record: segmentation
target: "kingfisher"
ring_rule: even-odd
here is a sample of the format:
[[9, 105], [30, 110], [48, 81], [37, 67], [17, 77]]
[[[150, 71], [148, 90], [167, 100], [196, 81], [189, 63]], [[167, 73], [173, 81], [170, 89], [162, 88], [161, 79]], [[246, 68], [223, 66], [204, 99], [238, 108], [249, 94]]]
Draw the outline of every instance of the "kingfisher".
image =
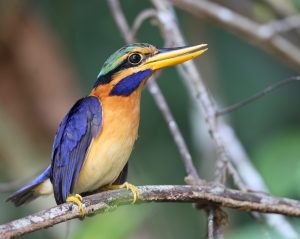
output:
[[158, 48], [146, 43], [134, 43], [123, 47], [110, 56], [105, 62], [89, 95], [77, 101], [61, 122], [54, 139], [50, 165], [34, 180], [11, 195], [7, 200], [12, 202], [17, 206], [27, 203], [43, 195], [48, 195], [53, 193], [56, 203], [73, 202], [78, 206], [80, 213], [84, 215], [81, 195], [89, 194], [101, 189], [113, 189], [126, 188], [133, 193], [133, 203], [139, 198], [138, 188], [127, 182], [128, 160], [138, 135], [140, 115], [140, 105], [141, 91], [147, 80], [154, 72], [162, 68], [182, 63], [203, 54], [207, 49], [207, 44], [170, 48]]

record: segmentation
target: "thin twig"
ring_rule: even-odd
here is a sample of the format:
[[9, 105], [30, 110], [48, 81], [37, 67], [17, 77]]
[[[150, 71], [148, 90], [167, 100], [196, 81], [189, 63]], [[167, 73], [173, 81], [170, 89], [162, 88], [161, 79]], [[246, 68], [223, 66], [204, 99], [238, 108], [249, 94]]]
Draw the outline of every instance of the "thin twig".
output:
[[212, 207], [208, 212], [208, 237], [206, 238], [211, 239], [224, 239], [223, 234], [221, 230], [222, 228], [222, 224], [225, 219], [226, 222], [227, 218], [227, 215], [218, 207]]
[[214, 239], [214, 214], [213, 210], [210, 210], [208, 213], [207, 221], [209, 222], [207, 222], [208, 226], [208, 234], [207, 238], [210, 239]]
[[250, 188], [245, 184], [237, 171], [234, 167], [231, 162], [229, 164], [228, 162], [227, 168], [229, 175], [231, 175], [234, 185], [235, 185], [241, 190], [245, 192], [250, 190]]
[[[236, 190], [228, 189], [218, 184], [208, 184], [200, 186], [188, 186], [166, 185], [146, 186], [138, 187], [140, 194], [140, 198], [136, 203], [159, 202], [175, 202], [200, 203], [218, 205], [247, 212], [254, 211], [265, 213], [277, 213], [290, 216], [300, 217], [300, 201], [283, 198], [278, 198], [262, 193], [247, 193]], [[49, 227], [62, 222], [81, 217], [78, 207], [72, 203], [67, 203], [57, 206], [2, 225], [0, 225], [0, 238], [10, 238], [23, 235], [40, 229]], [[103, 213], [122, 205], [128, 205], [132, 203], [132, 195], [130, 191], [122, 189], [122, 190], [107, 191], [82, 198], [86, 216], [93, 215], [97, 213]]]
[[261, 25], [260, 29], [265, 28], [267, 28], [267, 30], [274, 33], [271, 34], [275, 35], [276, 34], [283, 33], [297, 29], [299, 29], [300, 27], [300, 15], [291, 15], [279, 20], [272, 20], [271, 22]]
[[136, 36], [138, 31], [141, 27], [142, 25], [147, 19], [152, 18], [156, 18], [156, 13], [155, 9], [146, 9], [139, 13], [137, 17], [136, 17], [132, 27], [131, 33], [133, 37], [134, 38], [138, 37]]
[[235, 33], [239, 36], [244, 37], [248, 42], [252, 42], [271, 52], [279, 58], [279, 59], [284, 60], [294, 66], [297, 71], [300, 67], [300, 48], [290, 42], [283, 37], [277, 34], [277, 32], [265, 27], [235, 12], [230, 9], [220, 5], [211, 1], [203, 0], [199, 1], [195, 0], [171, 0], [173, 4], [182, 9], [196, 16], [206, 20], [214, 22], [220, 25], [226, 29], [231, 31]]
[[217, 111], [216, 114], [217, 116], [221, 116], [232, 112], [255, 101], [272, 92], [273, 92], [278, 89], [291, 83], [296, 81], [300, 81], [300, 76], [294, 76], [280, 81], [273, 84], [269, 86], [263, 90], [245, 99], [223, 109]]

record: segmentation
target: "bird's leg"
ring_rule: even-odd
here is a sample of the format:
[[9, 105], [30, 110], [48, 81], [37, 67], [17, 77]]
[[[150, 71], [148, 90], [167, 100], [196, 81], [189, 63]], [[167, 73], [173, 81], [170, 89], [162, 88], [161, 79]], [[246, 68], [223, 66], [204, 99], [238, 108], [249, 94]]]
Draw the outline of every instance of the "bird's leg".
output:
[[66, 200], [66, 202], [72, 202], [78, 206], [80, 214], [81, 214], [81, 217], [84, 217], [85, 213], [82, 202], [82, 196], [78, 194], [76, 194], [72, 196], [68, 196]]
[[127, 182], [125, 182], [125, 183], [117, 185], [110, 184], [102, 188], [102, 189], [107, 190], [113, 190], [126, 188], [126, 189], [131, 191], [133, 195], [133, 199], [132, 203], [133, 205], [136, 201], [136, 200], [140, 198], [140, 193], [137, 187], [132, 184], [131, 184]]

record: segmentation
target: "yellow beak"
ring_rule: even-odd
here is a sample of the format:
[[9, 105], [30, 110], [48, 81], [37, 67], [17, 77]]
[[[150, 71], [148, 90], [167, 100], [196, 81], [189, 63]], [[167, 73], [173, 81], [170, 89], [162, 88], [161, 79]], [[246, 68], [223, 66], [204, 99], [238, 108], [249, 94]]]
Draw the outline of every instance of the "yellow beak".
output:
[[148, 68], [150, 68], [153, 70], [157, 70], [165, 67], [172, 66], [179, 64], [194, 58], [202, 54], [209, 49], [205, 46], [207, 46], [207, 44], [199, 44], [201, 45], [183, 47], [173, 48], [167, 48], [159, 49], [157, 54], [154, 55], [150, 57], [145, 61], [143, 65]]

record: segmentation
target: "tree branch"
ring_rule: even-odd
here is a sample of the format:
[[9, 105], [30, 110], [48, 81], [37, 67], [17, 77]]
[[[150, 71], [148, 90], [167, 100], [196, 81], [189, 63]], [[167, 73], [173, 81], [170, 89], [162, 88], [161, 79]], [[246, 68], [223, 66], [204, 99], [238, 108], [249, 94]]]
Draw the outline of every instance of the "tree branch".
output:
[[[149, 186], [144, 186], [138, 187], [140, 194], [140, 198], [136, 203], [161, 202], [177, 202], [196, 203], [206, 205], [212, 204], [247, 212], [252, 211], [267, 213], [276, 213], [291, 216], [300, 217], [300, 202], [295, 200], [274, 197], [263, 193], [248, 193], [226, 188], [220, 184], [204, 184], [200, 187], [196, 186], [167, 185]], [[11, 238], [19, 236], [63, 222], [76, 218], [80, 218], [80, 213], [77, 206], [72, 203], [67, 203], [50, 208], [0, 226], [0, 238]], [[122, 189], [118, 190], [108, 191], [88, 196], [83, 198], [83, 202], [86, 216], [93, 215], [97, 213], [103, 213], [122, 205], [128, 205], [132, 203], [132, 195], [130, 191]]]
[[238, 36], [242, 36], [248, 41], [252, 42], [273, 53], [280, 59], [282, 59], [289, 63], [297, 69], [295, 70], [299, 70], [300, 64], [300, 49], [282, 36], [278, 35], [276, 30], [257, 23], [233, 11], [228, 8], [222, 6], [211, 1], [203, 0], [199, 1], [195, 0], [171, 0], [173, 4], [182, 9], [192, 14], [197, 17], [205, 18], [205, 19], [216, 23], [228, 30], [238, 34]]
[[261, 24], [261, 28], [265, 27], [272, 31], [274, 35], [276, 34], [288, 32], [294, 30], [298, 30], [300, 27], [300, 17], [297, 13], [296, 15], [291, 15], [279, 20], [274, 20], [269, 23], [262, 25]]

